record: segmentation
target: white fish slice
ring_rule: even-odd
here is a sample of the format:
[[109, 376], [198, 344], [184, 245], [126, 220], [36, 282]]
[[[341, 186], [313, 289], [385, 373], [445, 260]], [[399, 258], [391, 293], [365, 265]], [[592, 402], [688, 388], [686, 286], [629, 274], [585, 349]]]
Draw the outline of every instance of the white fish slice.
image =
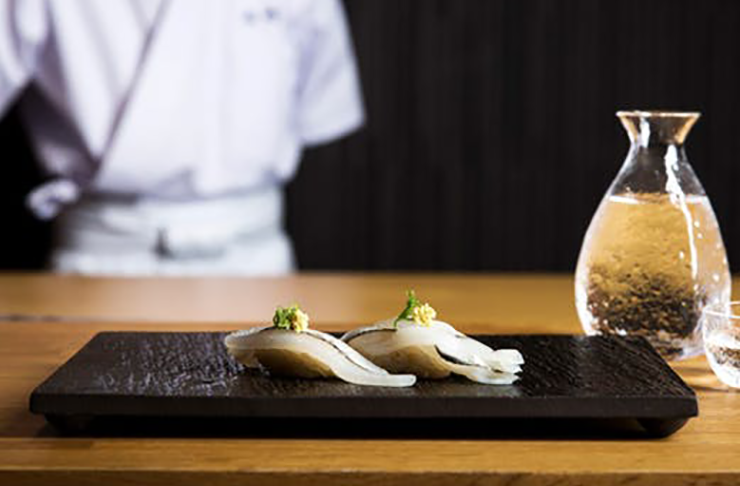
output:
[[272, 374], [308, 378], [335, 377], [354, 384], [373, 386], [404, 387], [412, 386], [417, 378], [412, 375], [394, 375], [372, 363], [347, 344], [328, 334], [309, 329], [300, 332], [272, 327], [263, 327], [234, 332], [228, 335], [224, 342], [230, 354], [247, 367], [254, 368], [264, 368]]
[[389, 319], [368, 327], [357, 329], [344, 335], [341, 339], [354, 348], [367, 358], [391, 372], [412, 373], [423, 378], [443, 378], [453, 373], [464, 376], [473, 381], [486, 384], [511, 384], [518, 378], [516, 374], [521, 371], [521, 365], [525, 362], [522, 356], [516, 349], [494, 350], [480, 342], [466, 336], [446, 323], [434, 320], [426, 327], [407, 320], [400, 320], [394, 327], [394, 319]]

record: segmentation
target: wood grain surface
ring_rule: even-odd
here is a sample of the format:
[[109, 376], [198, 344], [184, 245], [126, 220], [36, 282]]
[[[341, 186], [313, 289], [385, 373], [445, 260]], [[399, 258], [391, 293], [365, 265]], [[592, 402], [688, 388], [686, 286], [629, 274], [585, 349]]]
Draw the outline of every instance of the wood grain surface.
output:
[[[572, 278], [564, 276], [350, 276], [310, 276], [262, 281], [195, 280], [112, 281], [7, 276], [0, 279], [0, 311], [8, 313], [108, 317], [110, 321], [8, 321], [0, 323], [0, 485], [58, 484], [63, 485], [121, 484], [182, 485], [283, 484], [362, 485], [398, 484], [434, 486], [443, 484], [470, 485], [507, 484], [525, 485], [702, 484], [740, 484], [740, 394], [720, 384], [702, 358], [679, 363], [674, 367], [699, 395], [700, 416], [670, 438], [662, 440], [543, 440], [529, 439], [489, 440], [383, 440], [173, 437], [59, 438], [43, 419], [28, 412], [29, 392], [98, 332], [107, 330], [214, 331], [234, 328], [239, 312], [255, 322], [275, 303], [267, 298], [296, 299], [314, 307], [315, 328], [335, 330], [349, 328], [345, 323], [380, 318], [396, 310], [399, 291], [412, 283], [442, 314], [468, 333], [576, 333], [579, 328], [572, 307]], [[169, 322], [124, 322], [128, 318], [144, 316]], [[337, 296], [351, 300], [330, 305]], [[252, 300], [243, 297], [246, 289], [252, 291]], [[212, 310], [215, 322], [206, 322]], [[209, 297], [197, 300], [200, 291]]]
[[100, 321], [104, 320], [197, 323], [258, 323], [270, 321], [276, 305], [298, 303], [327, 330], [339, 330], [398, 314], [405, 303], [405, 290], [413, 288], [420, 297], [434, 303], [442, 319], [467, 324], [482, 324], [481, 329], [493, 329], [502, 333], [535, 333], [545, 328], [548, 332], [566, 333], [580, 332], [573, 304], [573, 285], [567, 276], [514, 274], [508, 275], [450, 274], [326, 274], [302, 274], [288, 278], [257, 278], [253, 279], [221, 278], [200, 279], [196, 278], [125, 279], [29, 274], [0, 274], [0, 319], [18, 319], [43, 320], [47, 318]]

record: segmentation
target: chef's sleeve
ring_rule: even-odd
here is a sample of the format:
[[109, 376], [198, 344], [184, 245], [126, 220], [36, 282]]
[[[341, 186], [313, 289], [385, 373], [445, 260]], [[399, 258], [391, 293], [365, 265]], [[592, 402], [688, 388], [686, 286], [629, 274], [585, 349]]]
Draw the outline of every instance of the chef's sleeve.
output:
[[47, 36], [48, 24], [46, 9], [46, 0], [0, 0], [0, 118], [4, 114], [8, 107], [33, 75], [40, 52]]
[[344, 11], [340, 0], [313, 0], [308, 14], [304, 19], [311, 24], [308, 26], [310, 34], [301, 51], [301, 66], [298, 91], [298, 127], [302, 141], [307, 145], [320, 144], [345, 135], [357, 129], [363, 124], [364, 115], [361, 91], [351, 38]]

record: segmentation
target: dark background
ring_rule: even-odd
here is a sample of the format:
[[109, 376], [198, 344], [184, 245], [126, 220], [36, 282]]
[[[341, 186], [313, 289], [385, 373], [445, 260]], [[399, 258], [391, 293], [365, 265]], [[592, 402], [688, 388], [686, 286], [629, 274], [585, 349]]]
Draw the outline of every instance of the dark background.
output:
[[[589, 220], [629, 148], [627, 139], [613, 114], [617, 109], [644, 108], [699, 110], [705, 114], [687, 140], [689, 157], [712, 200], [727, 244], [731, 264], [740, 260], [740, 203], [738, 158], [740, 98], [740, 1], [724, 0], [349, 0], [345, 1], [354, 37], [366, 100], [368, 124], [363, 131], [340, 142], [307, 151], [299, 175], [288, 188], [289, 224], [302, 269], [546, 270], [572, 271]], [[23, 140], [23, 133], [13, 113], [0, 126], [0, 205], [5, 222], [0, 243], [0, 268], [37, 268], [43, 265], [49, 228], [32, 220], [23, 208], [23, 196], [38, 178]]]

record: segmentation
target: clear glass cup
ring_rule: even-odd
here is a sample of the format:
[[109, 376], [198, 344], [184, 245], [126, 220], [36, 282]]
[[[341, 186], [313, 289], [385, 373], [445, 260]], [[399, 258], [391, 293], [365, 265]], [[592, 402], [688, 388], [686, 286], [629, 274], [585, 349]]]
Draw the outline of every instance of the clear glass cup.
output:
[[726, 303], [716, 303], [708, 306], [702, 311], [701, 324], [703, 331], [705, 353], [712, 369], [719, 379], [727, 385], [736, 388], [740, 388], [740, 301]]

